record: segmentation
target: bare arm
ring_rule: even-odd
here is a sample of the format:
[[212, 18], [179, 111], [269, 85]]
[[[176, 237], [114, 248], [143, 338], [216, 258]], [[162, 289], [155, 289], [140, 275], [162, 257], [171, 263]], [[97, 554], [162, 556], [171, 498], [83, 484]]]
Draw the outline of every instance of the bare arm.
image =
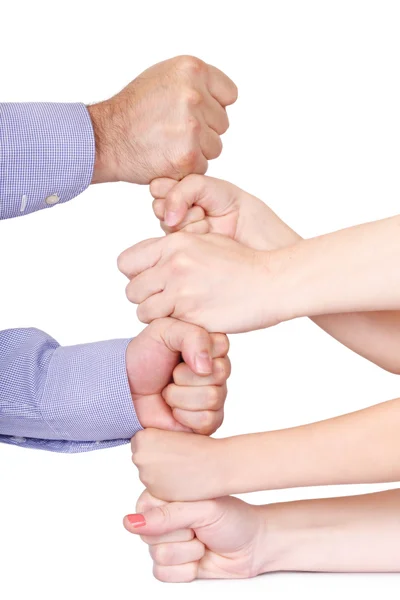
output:
[[391, 482], [400, 480], [400, 398], [359, 411], [308, 425], [276, 431], [238, 436], [218, 441], [221, 446], [221, 456], [227, 457], [221, 465], [221, 474], [225, 471], [225, 483], [230, 493], [247, 492], [258, 490], [323, 485]]
[[197, 578], [210, 579], [232, 579], [253, 577], [263, 573], [283, 571], [336, 572], [400, 572], [400, 521], [399, 517], [400, 489], [367, 495], [289, 502], [255, 507], [231, 496], [215, 500], [185, 503], [166, 503], [154, 498], [146, 490], [138, 501], [137, 510], [142, 513], [127, 516], [124, 521], [127, 530], [140, 535], [149, 546], [154, 565], [154, 576], [163, 581], [187, 582]]
[[262, 507], [270, 536], [266, 538], [266, 545], [271, 544], [274, 551], [274, 556], [269, 553], [265, 566], [265, 570], [340, 572], [400, 572], [400, 521], [399, 517], [400, 501], [400, 489], [366, 495], [302, 501], [278, 504]]
[[275, 431], [243, 435], [222, 439], [210, 438], [189, 433], [179, 433], [150, 429], [138, 433], [135, 437], [133, 448], [133, 462], [138, 467], [140, 479], [154, 496], [169, 501], [194, 501], [256, 491], [311, 486], [390, 482], [400, 481], [400, 398], [339, 417], [306, 425]]
[[[165, 232], [170, 233], [181, 229], [185, 231], [200, 233], [210, 232], [225, 235], [253, 249], [268, 251], [280, 249], [297, 244], [303, 239], [276, 215], [264, 202], [228, 182], [198, 175], [191, 175], [179, 183], [166, 179], [157, 180], [152, 183], [151, 190], [156, 199], [154, 203], [154, 210]], [[394, 311], [379, 312], [375, 311], [339, 314], [324, 314], [311, 318], [314, 322], [330, 335], [352, 350], [387, 370], [396, 373], [400, 373], [400, 312]], [[171, 228], [164, 220], [167, 213], [171, 216], [175, 225]]]

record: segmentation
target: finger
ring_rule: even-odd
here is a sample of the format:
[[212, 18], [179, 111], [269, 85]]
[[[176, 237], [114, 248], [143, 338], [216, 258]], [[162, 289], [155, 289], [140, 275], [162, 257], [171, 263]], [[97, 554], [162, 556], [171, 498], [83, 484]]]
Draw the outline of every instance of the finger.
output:
[[154, 199], [152, 205], [153, 211], [155, 215], [158, 219], [162, 221], [164, 218], [165, 208], [165, 201], [164, 197], [159, 199]]
[[129, 515], [124, 518], [124, 525], [128, 531], [135, 534], [146, 535], [162, 535], [180, 529], [193, 528], [204, 526], [220, 516], [220, 503], [208, 500], [207, 501], [189, 502], [175, 502], [155, 507], [142, 513], [133, 515]]
[[164, 543], [149, 546], [150, 554], [154, 562], [158, 565], [167, 566], [180, 565], [201, 560], [205, 553], [205, 547], [198, 539], [194, 539], [188, 542]]
[[151, 427], [164, 430], [175, 431], [183, 431], [190, 432], [191, 429], [183, 425], [175, 419], [169, 406], [168, 406], [160, 395], [155, 394], [150, 396], [142, 396], [132, 400], [139, 422], [143, 428]]
[[148, 298], [163, 291], [165, 286], [165, 272], [161, 267], [157, 266], [156, 267], [150, 268], [142, 272], [131, 280], [126, 287], [126, 295], [130, 302], [135, 304], [139, 304], [143, 302]]
[[237, 100], [238, 94], [238, 89], [234, 82], [225, 74], [214, 66], [208, 65], [208, 77], [207, 81], [209, 90], [212, 96], [223, 106], [231, 105]]
[[137, 317], [142, 323], [149, 324], [154, 320], [160, 318], [168, 317], [175, 311], [175, 305], [168, 297], [164, 291], [151, 296], [138, 305], [137, 310]]
[[185, 529], [180, 529], [163, 535], [157, 536], [145, 536], [147, 535], [140, 536], [143, 542], [149, 545], [153, 545], [161, 543], [180, 542], [187, 542], [193, 539], [195, 535], [192, 529], [189, 528]]
[[118, 267], [120, 271], [130, 279], [131, 279], [143, 271], [156, 265], [159, 260], [160, 261], [162, 248], [166, 238], [161, 237], [142, 241], [121, 253], [118, 259]]
[[167, 226], [162, 221], [160, 225], [163, 231], [168, 235], [177, 231], [181, 230], [187, 233], [202, 235], [210, 232], [210, 227], [208, 221], [204, 219], [204, 220], [200, 221], [196, 223], [190, 224], [185, 227], [181, 228], [181, 226], [171, 228]]
[[191, 208], [204, 193], [204, 189], [208, 182], [208, 178], [192, 174], [185, 178], [177, 185], [168, 192], [165, 197], [165, 210], [164, 219], [167, 225], [171, 227], [183, 221], [189, 208]]
[[176, 408], [172, 411], [175, 419], [181, 423], [184, 426], [188, 427], [195, 433], [203, 435], [210, 435], [216, 431], [221, 425], [223, 421], [224, 415], [223, 409], [219, 409], [218, 411], [188, 411]]
[[[181, 529], [159, 536], [141, 536], [142, 540], [149, 545], [153, 544], [171, 542], [186, 542], [192, 540], [194, 537], [194, 533], [192, 529]], [[148, 490], [144, 490], [138, 500], [136, 506], [137, 513], [143, 512], [155, 507], [164, 505], [166, 502], [152, 496]]]
[[229, 339], [225, 334], [221, 333], [211, 333], [212, 347], [212, 357], [215, 358], [224, 357], [228, 354], [229, 350]]
[[200, 327], [174, 319], [169, 322], [167, 327], [161, 334], [164, 342], [169, 349], [176, 352], [180, 352], [184, 361], [195, 374], [203, 377], [212, 373], [212, 340], [211, 336], [207, 331]]
[[150, 192], [154, 199], [165, 198], [169, 191], [173, 189], [177, 185], [177, 181], [169, 178], [163, 177], [165, 178], [158, 178], [153, 180], [150, 184]]
[[198, 562], [194, 562], [176, 566], [165, 566], [154, 564], [153, 569], [153, 576], [160, 581], [168, 583], [185, 583], [193, 581], [197, 578], [198, 566]]
[[229, 127], [229, 121], [227, 113], [225, 109], [214, 97], [209, 94], [206, 94], [204, 100], [203, 106], [202, 108], [205, 121], [211, 129], [213, 129], [217, 134], [221, 135], [225, 133]]
[[205, 216], [204, 210], [199, 206], [193, 206], [187, 210], [185, 217], [181, 220], [177, 226], [169, 227], [171, 232], [183, 229], [185, 227], [194, 223], [204, 220]]
[[203, 155], [209, 160], [215, 159], [221, 154], [223, 146], [222, 141], [220, 137], [215, 131], [205, 124], [201, 131], [200, 136], [200, 144]]
[[173, 371], [173, 382], [179, 386], [206, 386], [223, 385], [229, 377], [231, 372], [231, 368], [230, 361], [228, 357], [218, 358], [212, 360], [212, 373], [207, 376], [200, 377], [191, 369], [190, 365], [183, 363], [178, 364]]
[[166, 403], [172, 408], [178, 408], [190, 411], [217, 410], [223, 407], [227, 393], [227, 389], [226, 384], [219, 386], [198, 386], [200, 387], [181, 386], [171, 383], [163, 390], [162, 395]]

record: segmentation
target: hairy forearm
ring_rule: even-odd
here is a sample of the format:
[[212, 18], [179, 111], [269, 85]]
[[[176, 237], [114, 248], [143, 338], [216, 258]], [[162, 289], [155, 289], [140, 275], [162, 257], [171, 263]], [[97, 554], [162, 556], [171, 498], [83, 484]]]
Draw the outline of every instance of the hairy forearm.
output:
[[264, 506], [259, 509], [265, 522], [265, 543], [266, 557], [264, 563], [264, 572], [279, 571], [371, 572], [400, 572], [400, 566], [400, 489], [359, 496], [300, 501]]
[[335, 418], [303, 426], [277, 431], [243, 435], [219, 440], [220, 474], [223, 487], [221, 495], [272, 489], [338, 484], [388, 482], [400, 480], [400, 398], [359, 411]]

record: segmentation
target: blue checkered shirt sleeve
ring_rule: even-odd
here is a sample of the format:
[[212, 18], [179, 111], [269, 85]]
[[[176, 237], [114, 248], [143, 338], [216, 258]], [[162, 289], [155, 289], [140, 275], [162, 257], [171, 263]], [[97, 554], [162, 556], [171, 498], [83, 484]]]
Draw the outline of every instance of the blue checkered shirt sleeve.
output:
[[81, 452], [125, 444], [141, 427], [135, 412], [127, 378], [125, 354], [129, 340], [116, 340], [65, 347], [61, 347], [54, 339], [38, 329], [11, 329], [0, 332], [0, 442], [27, 447], [67, 453]]
[[87, 109], [84, 104], [34, 103], [0, 103], [0, 220], [19, 216], [66, 202], [84, 191], [90, 184], [93, 173], [95, 153], [94, 135], [91, 120]]

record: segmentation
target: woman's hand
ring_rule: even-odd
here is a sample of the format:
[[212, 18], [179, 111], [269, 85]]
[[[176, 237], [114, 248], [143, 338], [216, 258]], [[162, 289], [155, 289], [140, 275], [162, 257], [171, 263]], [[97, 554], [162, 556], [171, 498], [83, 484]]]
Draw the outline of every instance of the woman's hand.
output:
[[273, 567], [270, 563], [267, 540], [267, 526], [262, 507], [253, 506], [232, 497], [199, 502], [166, 504], [156, 499], [145, 490], [137, 504], [137, 511], [144, 514], [127, 515], [124, 520], [124, 526], [129, 532], [139, 534], [149, 546], [154, 565], [153, 573], [157, 579], [167, 582], [188, 582], [197, 578], [212, 579], [245, 578], [253, 577]]
[[223, 235], [256, 250], [274, 250], [297, 242], [301, 238], [287, 225], [261, 200], [226, 181], [199, 175], [189, 175], [178, 183], [172, 179], [163, 178], [153, 180], [149, 189], [154, 198], [153, 207], [154, 213], [161, 222], [161, 227], [167, 234], [181, 230], [190, 233], [215, 233]]

